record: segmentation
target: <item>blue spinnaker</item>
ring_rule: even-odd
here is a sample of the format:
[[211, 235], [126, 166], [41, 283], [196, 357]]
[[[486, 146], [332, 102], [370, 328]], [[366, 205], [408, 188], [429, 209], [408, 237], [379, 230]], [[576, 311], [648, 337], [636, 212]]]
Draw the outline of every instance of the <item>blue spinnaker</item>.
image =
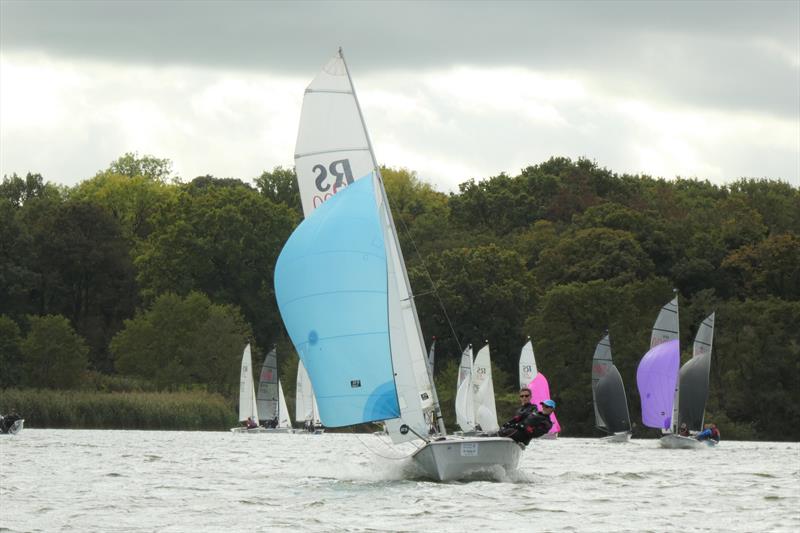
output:
[[322, 204], [297, 227], [283, 248], [275, 267], [275, 289], [277, 302], [287, 330], [308, 372], [317, 398], [321, 422], [326, 426], [336, 427], [400, 417], [400, 412], [392, 367], [388, 323], [387, 263], [384, 239], [374, 192], [374, 177], [368, 176], [354, 182]]

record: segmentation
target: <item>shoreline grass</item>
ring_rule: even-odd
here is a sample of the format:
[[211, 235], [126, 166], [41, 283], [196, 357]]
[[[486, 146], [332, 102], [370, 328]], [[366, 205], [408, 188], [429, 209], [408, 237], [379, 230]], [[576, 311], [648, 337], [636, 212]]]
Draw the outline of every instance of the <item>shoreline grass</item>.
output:
[[34, 389], [0, 389], [0, 413], [6, 413], [13, 409], [26, 419], [25, 427], [35, 428], [86, 429], [143, 429], [166, 430], [226, 430], [238, 424], [236, 415], [232, 407], [221, 395], [200, 391], [178, 392], [111, 392]]

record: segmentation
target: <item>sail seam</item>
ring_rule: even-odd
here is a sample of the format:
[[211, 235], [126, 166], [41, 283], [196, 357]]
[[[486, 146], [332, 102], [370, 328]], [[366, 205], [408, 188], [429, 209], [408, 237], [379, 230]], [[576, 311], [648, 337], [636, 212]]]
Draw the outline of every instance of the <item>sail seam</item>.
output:
[[344, 152], [357, 151], [369, 151], [369, 147], [353, 147], [349, 148], [340, 148], [329, 150], [313, 152], [304, 153], [300, 154], [295, 154], [293, 158], [297, 159], [310, 156], [321, 155], [332, 153]]

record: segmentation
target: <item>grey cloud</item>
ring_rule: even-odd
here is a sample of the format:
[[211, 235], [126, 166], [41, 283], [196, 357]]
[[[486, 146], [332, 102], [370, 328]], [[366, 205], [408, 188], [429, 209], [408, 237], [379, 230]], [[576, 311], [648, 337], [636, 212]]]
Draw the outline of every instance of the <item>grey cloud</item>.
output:
[[[797, 119], [800, 114], [800, 3], [794, 2], [403, 2], [127, 2], [3, 1], [1, 5], [0, 30], [3, 51], [37, 50], [52, 54], [147, 64], [180, 64], [301, 74], [315, 71], [341, 44], [358, 71], [436, 69], [457, 64], [481, 66], [520, 66], [540, 71], [571, 72], [634, 96], [640, 93], [674, 103], [726, 109], [744, 109]], [[795, 57], [795, 64], [755, 43], [766, 39]]]

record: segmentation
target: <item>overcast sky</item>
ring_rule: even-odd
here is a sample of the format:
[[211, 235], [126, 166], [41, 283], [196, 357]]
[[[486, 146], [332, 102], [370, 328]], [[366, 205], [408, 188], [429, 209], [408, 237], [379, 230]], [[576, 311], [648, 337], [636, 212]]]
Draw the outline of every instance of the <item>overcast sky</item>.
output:
[[695, 177], [722, 184], [744, 177], [769, 177], [800, 185], [800, 3], [796, 0], [751, 2], [370, 2], [18, 1], [0, 0], [0, 174], [40, 172], [46, 180], [71, 185], [90, 177], [127, 151], [173, 160], [175, 172], [186, 180], [205, 174], [249, 180], [277, 166], [291, 167], [304, 88], [341, 45], [344, 49], [379, 162], [412, 170], [440, 191], [451, 191], [467, 179], [482, 179], [504, 172], [513, 175], [552, 156], [586, 157], [618, 173], [644, 173], [658, 178]]

